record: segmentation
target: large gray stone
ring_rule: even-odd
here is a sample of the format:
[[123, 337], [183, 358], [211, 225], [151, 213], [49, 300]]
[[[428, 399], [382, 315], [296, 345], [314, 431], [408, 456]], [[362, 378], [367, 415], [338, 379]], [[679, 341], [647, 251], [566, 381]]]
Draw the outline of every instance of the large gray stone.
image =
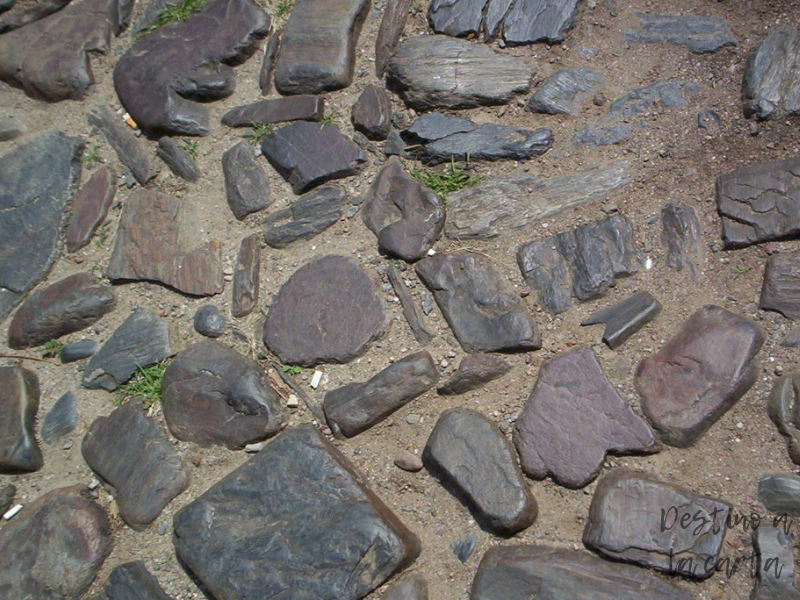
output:
[[592, 68], [567, 67], [550, 76], [534, 93], [526, 105], [525, 109], [534, 113], [557, 114], [575, 114], [580, 110], [581, 106], [604, 82], [604, 78]]
[[751, 51], [746, 64], [742, 86], [742, 103], [745, 117], [761, 120], [772, 118], [779, 119], [787, 115], [800, 114], [800, 31], [787, 25], [782, 25], [772, 29], [764, 40]]
[[229, 207], [238, 220], [242, 220], [250, 214], [263, 210], [271, 205], [274, 201], [270, 193], [269, 183], [265, 172], [255, 158], [252, 148], [245, 140], [222, 153], [222, 167], [225, 184], [226, 196]]
[[[34, 427], [39, 404], [40, 391], [38, 378], [34, 372], [20, 367], [0, 367], [0, 473], [10, 474], [37, 471], [43, 467], [43, 456], [35, 436]], [[2, 592], [2, 575], [0, 575], [0, 592]]]
[[503, 37], [508, 45], [529, 44], [537, 42], [557, 43], [563, 41], [565, 32], [572, 27], [579, 0], [518, 0], [505, 17], [503, 27]]
[[640, 22], [632, 29], [625, 32], [626, 39], [631, 42], [646, 43], [658, 43], [667, 42], [688, 47], [690, 51], [696, 54], [713, 53], [724, 46], [737, 45], [726, 20], [718, 17], [705, 17], [690, 15], [650, 15], [643, 13], [635, 13]]
[[792, 320], [800, 320], [800, 254], [796, 253], [774, 254], [767, 259], [759, 306], [763, 309], [777, 311]]
[[323, 185], [304, 194], [298, 198], [287, 208], [271, 213], [264, 221], [264, 237], [267, 244], [274, 248], [284, 248], [296, 242], [309, 240], [321, 233], [334, 224], [344, 215], [345, 210], [346, 192], [340, 185], [331, 183]]
[[792, 535], [787, 535], [786, 531], [779, 526], [771, 526], [764, 524], [753, 531], [753, 547], [758, 556], [756, 582], [749, 600], [800, 600], [800, 591], [794, 586], [794, 559], [793, 552], [794, 540]]
[[458, 133], [430, 142], [414, 153], [415, 157], [430, 165], [445, 163], [468, 161], [485, 161], [508, 160], [522, 161], [546, 153], [552, 145], [553, 135], [551, 129], [541, 128], [531, 130], [494, 123], [485, 123], [468, 132]]

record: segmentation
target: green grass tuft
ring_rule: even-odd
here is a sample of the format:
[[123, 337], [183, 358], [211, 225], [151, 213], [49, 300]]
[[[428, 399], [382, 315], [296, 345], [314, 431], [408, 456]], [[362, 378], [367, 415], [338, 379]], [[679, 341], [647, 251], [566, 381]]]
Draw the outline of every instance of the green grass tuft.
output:
[[141, 30], [137, 35], [134, 43], [140, 41], [145, 35], [171, 23], [185, 21], [190, 17], [201, 10], [209, 0], [184, 0], [181, 4], [165, 6], [161, 11], [156, 21], [147, 27]]
[[284, 373], [288, 373], [293, 375], [297, 375], [301, 373], [303, 369], [299, 366], [295, 365], [293, 366], [285, 365], [281, 368]]
[[252, 126], [250, 132], [242, 135], [240, 137], [249, 141], [255, 145], [259, 144], [269, 135], [274, 131], [274, 125], [258, 123]]
[[166, 360], [147, 367], [138, 366], [136, 371], [130, 380], [118, 388], [116, 402], [118, 406], [131, 398], [139, 398], [150, 416], [154, 414], [160, 406], [162, 390], [162, 380], [168, 364]]
[[277, 20], [289, 14], [292, 9], [294, 4], [294, 0], [279, 0], [276, 6], [275, 14], [274, 15]]
[[186, 152], [193, 158], [196, 158], [198, 153], [198, 147], [199, 143], [195, 140], [183, 140], [181, 144], [181, 148]]
[[58, 355], [61, 350], [64, 346], [64, 344], [58, 340], [52, 339], [44, 344], [44, 351], [42, 354], [42, 358], [53, 358]]
[[80, 161], [82, 165], [98, 164], [102, 162], [102, 158], [99, 152], [100, 144], [94, 143], [87, 147]]
[[413, 178], [427, 186], [438, 195], [445, 202], [449, 193], [477, 184], [485, 178], [479, 175], [472, 175], [468, 167], [456, 165], [455, 161], [451, 161], [451, 163], [443, 172], [426, 169], [412, 169], [411, 174]]

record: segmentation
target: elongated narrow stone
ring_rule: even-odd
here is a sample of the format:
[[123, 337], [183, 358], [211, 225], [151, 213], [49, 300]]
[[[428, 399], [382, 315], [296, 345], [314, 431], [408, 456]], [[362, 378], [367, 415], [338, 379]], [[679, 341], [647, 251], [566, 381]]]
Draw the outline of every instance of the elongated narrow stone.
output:
[[654, 319], [661, 312], [661, 305], [649, 292], [641, 291], [635, 293], [626, 299], [616, 304], [597, 311], [581, 323], [582, 326], [601, 323], [605, 323], [606, 327], [603, 334], [603, 340], [610, 348], [614, 349], [618, 347], [645, 325]]

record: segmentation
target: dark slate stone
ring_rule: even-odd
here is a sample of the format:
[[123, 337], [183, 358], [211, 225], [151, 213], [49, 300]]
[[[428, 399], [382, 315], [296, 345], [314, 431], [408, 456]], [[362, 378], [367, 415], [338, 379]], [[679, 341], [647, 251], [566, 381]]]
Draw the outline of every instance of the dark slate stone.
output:
[[789, 456], [794, 463], [800, 465], [800, 374], [788, 374], [779, 378], [774, 385], [768, 401], [768, 414], [780, 432], [787, 440]]
[[550, 76], [536, 91], [525, 106], [525, 110], [536, 113], [574, 115], [580, 110], [582, 105], [597, 91], [604, 82], [602, 75], [589, 67], [567, 67]]
[[364, 353], [370, 345], [384, 330], [386, 317], [376, 284], [356, 261], [342, 256], [329, 255], [314, 260], [296, 271], [282, 287], [269, 309], [264, 330], [264, 344], [277, 355], [283, 364], [295, 364], [309, 367], [321, 363], [346, 363]]
[[391, 263], [388, 264], [386, 274], [397, 297], [401, 304], [403, 313], [418, 343], [422, 346], [428, 345], [435, 336], [425, 325], [422, 317], [415, 301], [407, 289], [398, 272], [397, 268]]
[[662, 227], [661, 238], [662, 245], [666, 248], [666, 265], [680, 271], [687, 265], [693, 277], [702, 264], [701, 237], [701, 228], [694, 210], [689, 206], [669, 204], [663, 208], [661, 214]]
[[171, 500], [187, 489], [189, 482], [189, 470], [166, 439], [161, 428], [156, 422], [145, 417], [140, 402], [134, 397], [111, 413], [108, 417], [101, 416], [93, 422], [83, 440], [81, 448], [83, 457], [87, 464], [110, 489], [118, 505], [120, 515], [130, 527], [137, 531], [142, 531], [160, 515], [162, 511]]
[[563, 41], [565, 32], [573, 26], [578, 0], [518, 0], [505, 17], [503, 27], [503, 36], [507, 44], [513, 45], [528, 44], [538, 42], [557, 43]]
[[4, 514], [12, 505], [15, 497], [16, 491], [16, 487], [12, 484], [8, 484], [0, 487], [0, 515]]
[[[33, 372], [20, 367], [0, 367], [0, 473], [8, 474], [38, 471], [43, 465], [43, 457], [34, 433], [35, 420], [39, 405], [40, 390], [37, 375]], [[1, 573], [0, 575], [0, 591], [3, 590]]]
[[405, 158], [410, 158], [410, 155], [406, 151], [406, 145], [401, 136], [401, 134], [398, 130], [392, 129], [384, 145], [384, 153], [387, 157], [392, 156], [401, 156]]
[[447, 214], [445, 233], [450, 239], [486, 239], [527, 227], [533, 223], [567, 209], [605, 198], [613, 191], [625, 186], [634, 180], [630, 162], [624, 158], [597, 164], [582, 171], [542, 180], [523, 170], [497, 176], [448, 195]]
[[214, 597], [235, 600], [266, 598], [280, 594], [287, 599], [314, 598], [336, 598], [340, 600], [359, 600], [414, 561], [420, 551], [420, 542], [366, 485], [363, 477], [348, 460], [311, 426], [300, 426], [283, 433], [255, 456], [178, 513], [174, 519], [174, 544], [179, 559]]
[[0, 158], [0, 322], [4, 319], [23, 298], [49, 271], [57, 255], [57, 243], [65, 209], [80, 178], [80, 158], [84, 143], [77, 138], [70, 138], [57, 131], [49, 131]]
[[792, 320], [800, 320], [800, 254], [796, 253], [773, 254], [767, 260], [759, 305], [761, 309], [776, 311]]
[[503, 376], [511, 370], [512, 365], [503, 358], [497, 355], [482, 353], [476, 353], [464, 357], [456, 371], [446, 383], [436, 389], [440, 395], [453, 395], [462, 394], [479, 388], [487, 383]]
[[104, 588], [104, 592], [108, 600], [173, 600], [170, 596], [166, 594], [156, 579], [146, 568], [142, 561], [138, 560], [133, 562], [126, 563], [116, 567], [111, 572]]
[[800, 30], [783, 24], [772, 29], [764, 40], [751, 51], [746, 64], [742, 86], [742, 95], [743, 109], [745, 117], [763, 120], [772, 118], [779, 119], [787, 115], [800, 114]]
[[332, 430], [341, 432], [345, 437], [353, 437], [382, 421], [394, 412], [433, 387], [439, 379], [437, 366], [428, 352], [420, 352], [406, 356], [390, 365], [364, 383], [351, 383], [331, 391], [325, 395], [323, 406], [327, 420]]
[[387, 71], [387, 85], [398, 93], [408, 106], [420, 112], [446, 108], [471, 108], [479, 106], [508, 104], [516, 95], [528, 93], [533, 72], [522, 60], [495, 51], [481, 44], [443, 36], [425, 35], [408, 38], [399, 44], [394, 54], [389, 60]]
[[474, 552], [477, 541], [477, 537], [474, 533], [470, 533], [462, 538], [454, 540], [450, 545], [450, 547], [454, 554], [462, 564], [465, 564]]
[[642, 13], [635, 13], [640, 22], [632, 29], [625, 32], [626, 39], [630, 42], [647, 43], [658, 43], [667, 42], [688, 47], [690, 51], [696, 54], [712, 53], [726, 46], [737, 45], [726, 20], [718, 17], [705, 17], [689, 15], [650, 15]]
[[717, 206], [722, 222], [722, 239], [727, 249], [747, 246], [766, 241], [800, 236], [800, 158], [750, 165], [716, 178], [716, 196]]
[[696, 579], [706, 579], [714, 573], [725, 534], [730, 505], [724, 501], [694, 493], [688, 489], [664, 483], [650, 475], [622, 469], [616, 469], [600, 480], [593, 497], [583, 535], [583, 542], [587, 547], [612, 560], [632, 563]]
[[262, 62], [262, 67], [259, 74], [259, 87], [264, 96], [268, 95], [272, 89], [273, 75], [275, 63], [280, 44], [280, 37], [282, 32], [278, 31], [271, 35], [265, 47]]
[[444, 225], [445, 209], [437, 194], [406, 174], [399, 159], [391, 158], [386, 165], [377, 174], [364, 199], [364, 206], [361, 213], [365, 225], [377, 236], [380, 249], [387, 254], [409, 261], [414, 261], [422, 258], [438, 239]]
[[616, 349], [646, 324], [653, 320], [661, 311], [662, 306], [651, 294], [645, 291], [639, 291], [619, 303], [596, 311], [581, 323], [582, 326], [602, 323], [606, 325], [602, 340], [612, 349]]
[[88, 590], [113, 546], [109, 521], [105, 511], [89, 498], [88, 488], [77, 485], [51, 491], [29, 504], [11, 521], [5, 524], [0, 534], [0, 589], [7, 598], [34, 598], [38, 600], [79, 600]]
[[235, 78], [231, 65], [239, 65], [256, 52], [261, 40], [269, 33], [270, 19], [253, 0], [212, 0], [198, 12], [186, 20], [161, 27], [145, 36], [121, 57], [114, 70], [114, 83], [119, 99], [132, 118], [142, 130], [153, 136], [170, 135], [209, 135], [209, 113], [197, 102], [221, 99], [230, 96], [234, 92]]
[[217, 338], [224, 334], [227, 328], [227, 323], [225, 317], [220, 314], [216, 306], [210, 305], [206, 305], [199, 308], [196, 312], [193, 319], [193, 324], [196, 331], [202, 335], [211, 338]]
[[481, 30], [481, 26], [483, 19], [483, 12], [488, 0], [432, 0], [429, 6], [427, 15], [429, 23], [434, 32], [456, 37], [464, 37], [478, 34]]
[[376, 74], [379, 79], [383, 78], [386, 71], [388, 60], [394, 53], [406, 24], [413, 0], [388, 0], [386, 4], [376, 38], [375, 47], [375, 60]]
[[169, 357], [173, 354], [167, 320], [158, 317], [152, 310], [137, 308], [109, 338], [96, 354], [92, 357], [85, 370], [82, 385], [89, 389], [104, 389], [111, 392], [125, 382], [136, 372], [137, 368], [145, 368]]
[[262, 210], [270, 206], [274, 201], [270, 194], [270, 189], [266, 174], [255, 158], [252, 147], [245, 141], [243, 141], [223, 153], [222, 164], [227, 201], [230, 208], [238, 220], [242, 220], [248, 215]]
[[28, 129], [22, 121], [13, 116], [4, 116], [0, 118], [0, 142], [9, 141], [13, 140], [27, 133]]
[[530, 130], [493, 123], [478, 126], [470, 132], [454, 134], [423, 146], [415, 155], [427, 164], [434, 165], [456, 161], [492, 161], [504, 159], [522, 161], [545, 153], [552, 146], [553, 138], [552, 131], [546, 128]]
[[231, 309], [232, 315], [236, 318], [243, 318], [252, 312], [258, 302], [260, 283], [260, 234], [252, 234], [242, 240], [236, 261], [235, 269], [233, 275], [233, 291]]
[[24, 2], [22, 1], [17, 4], [14, 0], [4, 0], [0, 2], [0, 13], [2, 13], [2, 17], [0, 17], [0, 34], [6, 33], [44, 18], [54, 13], [63, 9], [71, 0], [41, 0], [34, 2]]
[[436, 301], [458, 340], [466, 352], [533, 350], [541, 348], [541, 338], [533, 320], [518, 295], [503, 280], [495, 270], [492, 261], [483, 255], [467, 252], [460, 252], [448, 255], [438, 255], [424, 259], [417, 264], [416, 272], [425, 284], [433, 293]]
[[0, 13], [6, 12], [7, 11], [11, 9], [15, 4], [16, 0], [0, 0]]
[[800, 476], [793, 474], [766, 474], [759, 479], [758, 498], [768, 511], [777, 515], [787, 515], [796, 517], [800, 516]]
[[538, 510], [536, 502], [519, 468], [514, 450], [497, 426], [475, 411], [462, 408], [445, 410], [440, 417], [429, 438], [423, 453], [423, 461], [428, 469], [465, 501], [483, 527], [499, 535], [512, 535], [530, 526], [536, 518]]
[[472, 586], [470, 600], [530, 600], [532, 590], [536, 590], [536, 600], [546, 600], [588, 599], [595, 600], [692, 600], [693, 595], [642, 569], [601, 559], [587, 552], [534, 545], [493, 546], [484, 555]]
[[284, 248], [296, 242], [309, 240], [321, 233], [338, 221], [344, 214], [346, 195], [344, 188], [336, 184], [326, 184], [304, 194], [296, 200], [287, 208], [270, 214], [264, 221], [264, 236], [267, 244], [274, 248]]
[[536, 384], [515, 425], [514, 440], [525, 473], [536, 479], [543, 479], [549, 474], [558, 484], [574, 489], [584, 487], [596, 478], [602, 467], [607, 453], [619, 455], [652, 453], [660, 450], [660, 445], [649, 426], [624, 401], [605, 375], [591, 350], [587, 348], [581, 348], [548, 360], [540, 369]]
[[86, 246], [97, 229], [106, 217], [113, 201], [116, 192], [115, 177], [113, 172], [107, 167], [100, 167], [78, 191], [72, 203], [72, 213], [66, 230], [66, 243], [67, 251], [72, 253]]
[[220, 241], [198, 239], [197, 233], [202, 227], [202, 219], [191, 202], [174, 198], [153, 190], [137, 190], [126, 199], [120, 219], [114, 246], [106, 270], [106, 276], [112, 281], [146, 280], [159, 282], [186, 294], [197, 296], [206, 296], [220, 293], [224, 289]]
[[190, 347], [175, 358], [165, 372], [162, 384], [162, 409], [169, 429], [176, 438], [206, 446], [214, 444], [223, 445], [231, 449], [241, 449], [247, 444], [262, 441], [276, 434], [283, 427], [285, 418], [280, 397], [271, 386], [266, 375], [257, 363], [214, 341], [204, 341]]
[[97, 106], [87, 114], [89, 124], [100, 129], [108, 142], [115, 151], [121, 163], [129, 168], [140, 185], [144, 186], [155, 174], [151, 169], [149, 150], [143, 141], [137, 138], [129, 127], [117, 116], [104, 106]]
[[46, 415], [41, 427], [41, 436], [43, 441], [47, 444], [52, 444], [70, 433], [76, 428], [78, 424], [79, 414], [77, 408], [77, 398], [73, 392], [69, 391], [62, 395], [56, 402], [53, 407]]
[[59, 354], [60, 361], [65, 364], [88, 358], [94, 355], [98, 348], [97, 341], [85, 339], [67, 344], [62, 348]]
[[298, 120], [319, 121], [324, 117], [324, 98], [320, 96], [306, 95], [262, 100], [255, 103], [234, 108], [227, 112], [222, 119], [223, 124], [230, 127], [251, 127], [257, 124], [271, 124]]
[[389, 134], [392, 116], [390, 99], [384, 88], [371, 84], [364, 91], [353, 106], [351, 112], [351, 120], [354, 128], [364, 134], [369, 140], [385, 140]]
[[191, 155], [178, 144], [174, 139], [167, 137], [162, 137], [158, 142], [156, 153], [167, 165], [174, 174], [190, 182], [196, 182], [200, 176], [200, 172], [195, 161]]
[[635, 384], [642, 398], [642, 410], [666, 444], [679, 447], [690, 447], [724, 414], [743, 396], [756, 380], [759, 367], [755, 358], [765, 339], [762, 329], [752, 321], [717, 306], [707, 305], [697, 310], [684, 324], [677, 334], [666, 343], [659, 352], [643, 360], [636, 370]]
[[409, 143], [418, 144], [424, 144], [441, 139], [454, 134], [470, 132], [476, 128], [474, 124], [466, 119], [446, 115], [440, 112], [431, 112], [419, 117], [406, 129], [401, 132], [402, 138]]
[[428, 600], [428, 586], [427, 582], [423, 576], [417, 573], [407, 573], [402, 576], [395, 582], [391, 586], [382, 596], [382, 600]]
[[781, 525], [771, 526], [765, 524], [753, 530], [753, 547], [758, 556], [756, 580], [750, 599], [755, 600], [800, 600], [800, 591], [794, 586], [794, 562], [793, 549], [794, 543], [793, 536], [788, 535]]
[[71, 333], [87, 328], [115, 308], [116, 304], [115, 293], [110, 286], [103, 284], [88, 273], [78, 273], [37, 291], [26, 300], [11, 320], [8, 332], [8, 343], [10, 348], [19, 349], [37, 346]]
[[548, 311], [555, 313], [565, 312], [575, 300], [583, 301], [602, 296], [608, 288], [614, 285], [616, 278], [632, 275], [638, 271], [642, 263], [641, 253], [635, 245], [628, 221], [623, 215], [613, 215], [598, 222], [553, 236], [524, 244], [518, 250], [517, 261], [525, 280], [539, 295], [539, 304]]

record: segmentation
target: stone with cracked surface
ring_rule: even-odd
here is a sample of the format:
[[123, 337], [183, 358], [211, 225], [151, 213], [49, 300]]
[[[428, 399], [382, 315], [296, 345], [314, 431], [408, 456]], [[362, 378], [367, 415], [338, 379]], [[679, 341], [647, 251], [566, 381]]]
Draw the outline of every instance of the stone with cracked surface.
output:
[[261, 166], [256, 160], [251, 147], [245, 140], [222, 153], [222, 167], [225, 184], [226, 196], [228, 204], [235, 217], [241, 221], [251, 214], [268, 208], [275, 200], [270, 193], [269, 183], [266, 174]]
[[440, 112], [430, 112], [420, 116], [407, 128], [401, 132], [402, 139], [411, 144], [424, 144], [438, 140], [457, 133], [466, 133], [474, 130], [477, 126], [467, 119], [450, 116]]
[[662, 227], [661, 241], [666, 250], [665, 264], [680, 272], [686, 266], [694, 277], [702, 264], [701, 233], [701, 227], [694, 210], [688, 206], [669, 203], [662, 209], [661, 216]]
[[344, 215], [345, 210], [346, 192], [340, 185], [331, 183], [323, 185], [304, 194], [295, 200], [288, 208], [277, 211], [269, 215], [264, 221], [264, 237], [267, 244], [274, 248], [285, 248], [297, 242], [309, 240], [321, 233], [334, 224]]
[[511, 370], [512, 365], [499, 355], [483, 353], [474, 353], [463, 358], [458, 368], [448, 381], [436, 390], [441, 395], [459, 395], [479, 388], [487, 383], [503, 376]]
[[764, 524], [753, 531], [753, 547], [758, 556], [756, 578], [754, 587], [749, 600], [800, 600], [800, 591], [795, 586], [795, 574], [793, 548], [794, 544], [794, 535], [786, 532], [780, 524], [771, 526]]
[[479, 125], [469, 132], [456, 133], [428, 143], [413, 154], [426, 164], [435, 165], [457, 161], [485, 161], [508, 160], [523, 161], [543, 154], [551, 148], [553, 140], [552, 130], [545, 128], [531, 130], [494, 123]]
[[603, 76], [592, 68], [584, 67], [568, 67], [560, 70], [546, 80], [535, 92], [525, 106], [525, 110], [536, 113], [574, 115], [580, 110], [582, 105], [597, 91], [604, 82]]
[[788, 115], [800, 114], [800, 30], [783, 24], [772, 29], [764, 40], [753, 49], [748, 57], [742, 83], [742, 96], [743, 110], [745, 117], [759, 120], [778, 119]]
[[724, 18], [687, 15], [651, 15], [644, 13], [635, 13], [639, 21], [634, 27], [625, 32], [625, 37], [629, 42], [640, 43], [660, 43], [665, 42], [685, 46], [692, 52], [696, 54], [712, 53], [726, 46], [736, 45], [736, 41], [731, 32], [727, 22]]
[[662, 306], [649, 292], [639, 291], [619, 303], [596, 311], [580, 324], [584, 326], [602, 323], [606, 325], [602, 340], [612, 349], [616, 349], [631, 336], [640, 330], [643, 326], [651, 321], [660, 313]]
[[794, 320], [800, 319], [800, 253], [781, 253], [770, 256], [767, 260], [759, 305], [761, 309], [777, 311], [789, 319]]

